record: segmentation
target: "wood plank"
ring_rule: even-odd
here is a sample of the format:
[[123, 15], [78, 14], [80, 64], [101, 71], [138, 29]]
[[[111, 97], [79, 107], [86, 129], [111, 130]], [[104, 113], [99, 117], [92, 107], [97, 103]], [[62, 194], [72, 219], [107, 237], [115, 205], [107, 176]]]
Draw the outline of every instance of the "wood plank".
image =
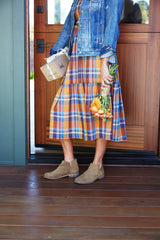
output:
[[4, 196], [0, 196], [0, 205], [4, 205], [5, 204], [10, 205], [14, 205], [16, 208], [16, 205], [22, 204], [26, 207], [26, 204], [32, 207], [36, 205], [37, 203], [44, 206], [55, 206], [53, 207], [62, 206], [67, 206], [65, 207], [71, 206], [75, 206], [79, 207], [82, 206], [87, 207], [88, 205], [96, 207], [100, 207], [127, 206], [136, 206], [138, 207], [143, 206], [147, 207], [154, 206], [154, 207], [159, 206], [160, 208], [160, 200], [157, 198], [138, 198], [120, 197], [96, 198], [92, 198], [92, 202], [91, 199], [86, 197], [82, 198], [74, 197], [63, 197], [65, 196], [60, 197], [52, 196], [54, 197], [48, 196], [43, 196], [31, 197], [33, 196], [27, 197], [22, 195], [21, 197], [20, 195], [14, 196], [12, 195], [8, 196], [2, 195]]
[[0, 226], [6, 227], [7, 225], [8, 227], [15, 226], [40, 226], [38, 227], [44, 226], [65, 227], [84, 227], [89, 226], [87, 227], [109, 228], [160, 228], [160, 217], [148, 217], [150, 218], [142, 217], [138, 217], [140, 218], [134, 217], [108, 217], [97, 216], [99, 217], [93, 216], [95, 217], [85, 216], [81, 217], [81, 216], [76, 217], [74, 216], [70, 217], [66, 216], [61, 216], [63, 217], [58, 216], [52, 217], [54, 216], [45, 216], [41, 217], [33, 215], [10, 215], [8, 216], [4, 215], [0, 215]]
[[97, 239], [113, 240], [117, 239], [126, 240], [152, 240], [150, 239], [158, 240], [160, 237], [160, 230], [155, 228], [151, 229], [135, 228], [136, 229], [130, 228], [110, 228], [106, 229], [98, 228], [74, 228], [68, 227], [70, 228], [52, 227], [54, 226], [49, 227], [43, 226], [45, 227], [34, 227], [36, 226], [30, 227], [17, 227], [13, 226], [15, 227], [0, 227], [1, 237], [2, 238], [23, 239], [21, 238], [30, 239], [68, 239], [73, 240], [86, 239], [90, 240]]
[[81, 198], [88, 197], [92, 198], [111, 197], [130, 197], [135, 198], [139, 197], [140, 198], [144, 197], [149, 198], [160, 198], [160, 191], [153, 190], [155, 191], [150, 190], [144, 191], [146, 190], [139, 190], [141, 191], [135, 190], [125, 190], [123, 191], [119, 190], [114, 191], [94, 190], [87, 190], [89, 189], [83, 190], [79, 189], [73, 190], [71, 189], [67, 190], [63, 189], [63, 191], [60, 189], [13, 189], [9, 188], [11, 189], [3, 189], [3, 193], [1, 190], [0, 195], [1, 196], [6, 195], [7, 198], [7, 196], [24, 195], [29, 197], [32, 196], [51, 196], [58, 197], [62, 196], [67, 197], [77, 197]]
[[86, 185], [78, 185], [73, 182], [73, 178], [71, 181], [66, 183], [63, 181], [59, 180], [59, 182], [54, 182], [54, 180], [51, 181], [47, 180], [43, 182], [35, 182], [33, 181], [29, 182], [7, 181], [9, 182], [1, 181], [0, 184], [0, 188], [7, 189], [11, 188], [12, 190], [13, 188], [20, 189], [47, 189], [58, 190], [62, 189], [67, 190], [92, 190], [92, 189], [100, 191], [99, 190], [109, 191], [111, 190], [113, 191], [117, 191], [115, 190], [121, 191], [125, 190], [132, 191], [136, 190], [137, 191], [143, 190], [144, 191], [159, 191], [160, 193], [160, 184], [133, 184], [123, 183], [119, 184], [115, 183], [111, 183], [107, 184], [107, 182], [98, 181], [91, 185], [90, 184]]
[[[31, 183], [39, 184], [39, 188], [40, 187], [42, 183], [45, 187], [45, 184], [48, 184], [48, 188], [51, 184], [53, 187], [56, 183], [57, 184], [63, 183], [66, 188], [69, 184], [73, 183], [73, 179], [67, 178], [67, 177], [60, 180], [52, 180], [48, 181], [41, 176], [29, 177], [26, 175], [15, 175], [14, 178], [10, 178], [10, 175], [9, 174], [5, 175], [0, 175], [0, 182], [4, 188], [8, 183], [12, 182], [16, 184], [18, 183], [23, 184], [21, 183], [31, 185]], [[106, 176], [101, 180], [101, 184], [103, 185], [109, 183], [107, 184], [111, 184], [115, 183], [119, 185], [122, 184], [135, 184], [140, 185], [144, 184], [149, 186], [150, 185], [160, 185], [160, 176], [154, 177], [156, 176], [144, 176], [146, 177], [138, 176]]]
[[49, 206], [44, 206], [39, 204], [37, 207], [32, 205], [7, 205], [3, 204], [5, 205], [0, 205], [0, 215], [35, 215], [44, 216], [42, 215], [49, 216], [100, 216], [116, 217], [114, 216], [123, 217], [160, 217], [160, 207], [156, 206], [157, 207], [147, 207], [139, 206], [141, 207], [131, 206], [133, 207], [127, 206], [101, 207], [95, 206], [97, 207], [89, 207], [91, 206], [85, 207], [81, 206], [80, 208], [76, 206], [57, 206], [56, 208]]
[[[0, 170], [4, 174], [0, 175], [0, 239], [40, 240], [41, 239], [59, 239], [64, 240], [68, 239], [72, 240], [87, 239], [126, 240], [132, 239], [133, 240], [159, 240], [160, 236], [160, 204], [159, 175], [160, 168], [152, 167], [143, 167], [109, 166], [106, 173], [110, 175], [102, 180], [87, 186], [80, 186], [73, 183], [73, 179], [66, 178], [54, 181], [44, 180], [41, 175], [45, 169], [53, 169], [54, 166], [48, 166], [6, 167]], [[81, 171], [85, 170], [88, 166], [82, 166]]]
[[[104, 168], [106, 176], [141, 176], [139, 177], [145, 176], [149, 176], [160, 177], [160, 165], [152, 166], [123, 166], [119, 165], [117, 166], [105, 165]], [[35, 178], [38, 176], [42, 176], [43, 173], [47, 171], [51, 171], [55, 169], [58, 165], [54, 164], [51, 164], [47, 165], [30, 165], [25, 167], [21, 166], [15, 167], [17, 166], [3, 166], [3, 164], [0, 168], [0, 175], [2, 175], [2, 176], [7, 174], [12, 175], [18, 175], [27, 176], [30, 178]], [[86, 170], [88, 166], [84, 165], [80, 165], [80, 171], [82, 171], [82, 172]]]

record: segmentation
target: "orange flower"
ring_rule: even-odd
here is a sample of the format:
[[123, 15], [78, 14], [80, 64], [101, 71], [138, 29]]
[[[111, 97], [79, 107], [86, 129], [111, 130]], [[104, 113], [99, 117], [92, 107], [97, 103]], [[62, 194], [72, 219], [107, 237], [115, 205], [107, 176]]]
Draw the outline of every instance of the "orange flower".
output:
[[98, 112], [98, 110], [96, 106], [91, 106], [90, 111], [91, 109], [92, 114], [94, 114]]
[[104, 117], [104, 113], [103, 115], [99, 115], [99, 116], [102, 120]]
[[98, 110], [99, 115], [104, 115], [104, 110], [100, 109], [101, 110]]
[[111, 115], [107, 118], [112, 119], [113, 117], [113, 115]]
[[111, 113], [107, 110], [105, 110], [105, 114], [108, 115]]
[[95, 117], [99, 118], [101, 116], [97, 113], [95, 113]]

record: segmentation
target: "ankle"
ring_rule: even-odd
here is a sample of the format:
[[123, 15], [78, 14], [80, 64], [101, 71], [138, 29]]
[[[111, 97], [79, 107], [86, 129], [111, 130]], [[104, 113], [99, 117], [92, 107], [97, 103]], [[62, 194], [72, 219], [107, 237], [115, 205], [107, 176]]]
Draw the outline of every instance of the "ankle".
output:
[[74, 159], [75, 158], [67, 158], [65, 159], [64, 160], [64, 161], [69, 162], [71, 164]]
[[93, 164], [99, 165], [99, 168], [103, 167], [102, 166], [102, 162], [99, 162], [93, 161]]

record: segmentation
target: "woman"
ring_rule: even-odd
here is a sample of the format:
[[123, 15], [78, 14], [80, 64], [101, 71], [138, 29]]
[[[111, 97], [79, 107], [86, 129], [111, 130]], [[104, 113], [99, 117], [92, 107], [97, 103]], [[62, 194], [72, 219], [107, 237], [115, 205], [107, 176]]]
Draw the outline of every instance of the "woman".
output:
[[[72, 177], [76, 177], [74, 182], [81, 184], [88, 184], [104, 177], [104, 171], [102, 163], [103, 157], [106, 150], [107, 140], [118, 141], [126, 140], [126, 130], [123, 105], [120, 86], [117, 73], [117, 79], [113, 81], [113, 77], [109, 74], [108, 63], [117, 63], [116, 56], [116, 47], [119, 34], [119, 23], [123, 7], [123, 0], [74, 0], [71, 9], [58, 39], [50, 53], [51, 55], [63, 48], [67, 46], [69, 47], [70, 60], [66, 74], [62, 84], [59, 89], [52, 105], [50, 117], [50, 138], [55, 138], [60, 139], [64, 153], [64, 159], [57, 169], [51, 172], [43, 174], [46, 179], [57, 179], [67, 176]], [[79, 171], [77, 161], [74, 157], [72, 142], [72, 138], [78, 138], [86, 140], [96, 140], [96, 147], [94, 159], [87, 170], [83, 174], [78, 177]], [[95, 118], [90, 109], [93, 98], [100, 94], [101, 86], [106, 86], [106, 84], [112, 84], [110, 94], [112, 101], [113, 119], [106, 119], [105, 121], [99, 118]]]

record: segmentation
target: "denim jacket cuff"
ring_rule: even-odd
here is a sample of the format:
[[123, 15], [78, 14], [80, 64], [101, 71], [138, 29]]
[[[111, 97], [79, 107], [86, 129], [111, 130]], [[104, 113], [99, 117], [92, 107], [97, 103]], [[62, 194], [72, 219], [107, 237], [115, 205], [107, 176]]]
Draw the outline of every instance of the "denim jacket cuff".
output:
[[109, 57], [112, 55], [113, 55], [113, 51], [110, 51], [100, 56], [100, 58], [104, 58]]
[[108, 62], [111, 63], [116, 63], [116, 53], [112, 52], [114, 51], [111, 51], [107, 52], [107, 53], [100, 56], [100, 58], [102, 58], [109, 57], [109, 58]]
[[110, 51], [115, 52], [111, 46], [110, 44], [106, 44], [108, 45], [103, 46], [100, 51], [100, 55], [102, 55], [108, 53]]
[[51, 48], [50, 51], [50, 56], [57, 53], [58, 52], [52, 49], [54, 48]]

